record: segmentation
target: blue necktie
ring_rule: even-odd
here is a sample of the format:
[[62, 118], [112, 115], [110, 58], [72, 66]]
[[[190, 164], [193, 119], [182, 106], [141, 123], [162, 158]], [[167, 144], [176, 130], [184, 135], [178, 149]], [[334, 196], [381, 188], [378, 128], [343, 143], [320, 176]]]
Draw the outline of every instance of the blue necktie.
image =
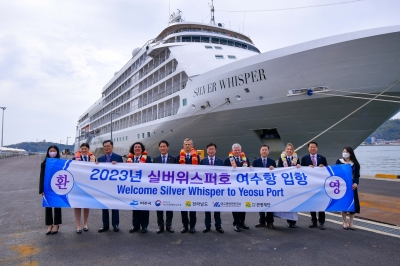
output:
[[167, 156], [162, 156], [162, 163], [164, 163], [165, 165], [166, 161], [165, 159], [167, 159], [165, 157]]

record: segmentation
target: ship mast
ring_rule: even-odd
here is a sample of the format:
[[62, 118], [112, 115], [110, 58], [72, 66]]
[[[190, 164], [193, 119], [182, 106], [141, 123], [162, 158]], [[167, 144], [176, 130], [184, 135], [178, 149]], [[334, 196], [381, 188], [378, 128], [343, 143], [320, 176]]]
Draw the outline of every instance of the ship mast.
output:
[[211, 19], [210, 24], [214, 26], [215, 26], [214, 9], [213, 0], [210, 2], [212, 2], [210, 6], [211, 10]]

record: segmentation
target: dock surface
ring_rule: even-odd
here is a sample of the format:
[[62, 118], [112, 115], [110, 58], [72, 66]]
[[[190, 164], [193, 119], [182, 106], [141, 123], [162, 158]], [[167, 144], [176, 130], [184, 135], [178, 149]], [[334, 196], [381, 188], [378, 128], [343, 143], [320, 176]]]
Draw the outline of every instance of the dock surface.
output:
[[204, 212], [197, 212], [196, 234], [181, 234], [181, 212], [174, 212], [173, 225], [175, 233], [164, 232], [159, 235], [155, 233], [157, 227], [155, 210], [150, 212], [150, 225], [146, 234], [128, 232], [131, 227], [131, 211], [120, 211], [120, 232], [116, 233], [111, 230], [103, 233], [96, 232], [102, 226], [101, 217], [101, 210], [94, 209], [89, 212], [89, 231], [79, 235], [75, 233], [75, 220], [72, 209], [63, 209], [59, 233], [55, 235], [45, 235], [44, 210], [41, 206], [41, 197], [38, 193], [41, 156], [26, 156], [0, 160], [0, 265], [192, 265], [338, 265], [344, 263], [348, 265], [399, 265], [400, 228], [395, 225], [400, 225], [400, 182], [365, 178], [361, 178], [359, 188], [361, 207], [361, 213], [355, 223], [356, 231], [343, 230], [339, 213], [327, 213], [326, 230], [309, 229], [310, 217], [308, 213], [301, 213], [295, 229], [286, 228], [286, 220], [275, 218], [275, 229], [259, 228], [253, 226], [258, 223], [258, 213], [246, 213], [246, 223], [251, 228], [238, 233], [233, 230], [231, 213], [221, 213], [224, 234], [217, 233], [214, 229], [207, 233], [202, 233], [204, 226]]

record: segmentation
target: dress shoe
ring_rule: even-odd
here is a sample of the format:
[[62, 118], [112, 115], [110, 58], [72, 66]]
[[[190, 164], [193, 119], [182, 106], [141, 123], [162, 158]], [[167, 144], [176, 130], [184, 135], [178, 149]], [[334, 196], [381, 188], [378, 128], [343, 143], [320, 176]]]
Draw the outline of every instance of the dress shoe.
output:
[[195, 234], [195, 228], [193, 227], [191, 228], [190, 228], [189, 232], [193, 234], [194, 232]]
[[309, 228], [314, 228], [318, 227], [316, 223], [311, 223], [309, 226]]
[[129, 233], [133, 233], [138, 231], [141, 229], [138, 227], [134, 227], [130, 229], [129, 232]]
[[248, 230], [250, 228], [244, 223], [240, 225], [240, 228]]
[[319, 228], [320, 226], [320, 230], [325, 230], [324, 224], [320, 224]]
[[[54, 225], [57, 226], [57, 230], [53, 230], [51, 232], [52, 236], [53, 234], [57, 234], [59, 229], [59, 225]], [[54, 227], [52, 228], [54, 229]]]
[[224, 233], [224, 230], [221, 228], [217, 228], [216, 231], [218, 231], [220, 233]]
[[119, 232], [119, 226], [117, 225], [115, 226], [113, 226], [114, 233], [115, 232]]
[[257, 223], [259, 224], [255, 225], [256, 228], [265, 227], [266, 227], [265, 223]]
[[188, 231], [188, 227], [184, 227], [181, 229], [181, 233], [186, 233]]
[[208, 233], [206, 232], [210, 231], [210, 228], [204, 228], [203, 231], [203, 233]]
[[147, 233], [147, 231], [148, 231], [146, 227], [144, 228], [142, 228], [141, 233]]
[[235, 224], [234, 229], [236, 232], [241, 232], [241, 230], [239, 226], [237, 224], [236, 226]]
[[349, 225], [349, 229], [353, 231], [357, 230], [356, 229], [355, 227], [350, 227]]
[[171, 232], [169, 233], [174, 233], [174, 229], [170, 226], [167, 226], [166, 229], [166, 231]]
[[76, 230], [77, 235], [78, 234], [82, 234], [82, 230]]
[[49, 226], [48, 231], [46, 231], [46, 235], [50, 235], [52, 232], [52, 230], [53, 226]]
[[163, 226], [159, 226], [156, 232], [158, 234], [162, 233], [164, 231], [164, 227]]
[[275, 228], [274, 224], [272, 223], [266, 225], [268, 226], [266, 227], [271, 228]]
[[83, 230], [84, 231], [86, 232], [90, 230], [89, 229], [88, 227], [84, 227]]
[[98, 230], [99, 233], [104, 232], [110, 229], [108, 228], [110, 227], [103, 227]]
[[288, 223], [287, 227], [288, 225], [288, 228], [296, 228], [297, 227], [296, 224], [292, 223]]

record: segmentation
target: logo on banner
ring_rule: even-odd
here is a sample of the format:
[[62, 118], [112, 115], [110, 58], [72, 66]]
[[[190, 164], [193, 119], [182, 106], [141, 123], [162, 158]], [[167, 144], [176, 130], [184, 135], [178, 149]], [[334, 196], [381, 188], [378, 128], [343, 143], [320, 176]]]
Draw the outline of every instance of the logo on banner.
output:
[[250, 202], [245, 202], [245, 207], [247, 208], [251, 208], [252, 207], [252, 203]]
[[51, 187], [54, 192], [59, 195], [64, 195], [68, 194], [71, 190], [74, 184], [74, 180], [73, 175], [69, 172], [65, 170], [61, 170], [59, 171], [58, 171], [52, 176], [51, 181]]
[[133, 206], [139, 205], [139, 202], [136, 200], [131, 200], [133, 201], [129, 204]]
[[161, 207], [162, 201], [161, 200], [157, 200], [155, 203], [155, 206], [159, 207], [160, 205]]
[[189, 200], [185, 202], [185, 206], [187, 207], [191, 207], [192, 205], [192, 201]]
[[220, 203], [218, 202], [213, 202], [213, 206], [216, 207], [221, 207]]
[[335, 200], [342, 198], [345, 194], [347, 189], [346, 182], [340, 177], [336, 176], [332, 176], [328, 178], [327, 178], [325, 182], [325, 190], [328, 196], [333, 199], [337, 199]]

